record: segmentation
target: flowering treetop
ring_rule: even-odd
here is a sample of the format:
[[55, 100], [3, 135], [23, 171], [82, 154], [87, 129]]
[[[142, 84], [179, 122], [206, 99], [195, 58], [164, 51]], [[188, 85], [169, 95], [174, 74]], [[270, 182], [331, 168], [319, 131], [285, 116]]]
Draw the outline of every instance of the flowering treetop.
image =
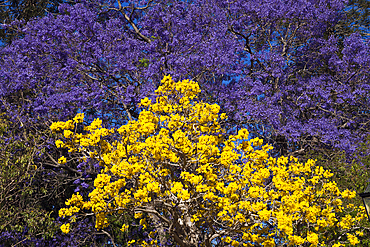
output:
[[[78, 193], [65, 202], [67, 206], [59, 211], [61, 217], [71, 217], [71, 223], [64, 224], [60, 229], [67, 234], [72, 226], [82, 218], [91, 215], [96, 215], [95, 228], [103, 229], [109, 226], [109, 219], [127, 213], [140, 220], [140, 224], [149, 231], [150, 242], [140, 239], [132, 239], [129, 243], [136, 243], [142, 246], [155, 246], [169, 241], [180, 246], [222, 246], [226, 243], [235, 246], [278, 246], [287, 242], [291, 245], [303, 246], [309, 243], [313, 246], [340, 246], [346, 243], [354, 245], [358, 242], [356, 235], [362, 235], [361, 231], [355, 231], [362, 220], [366, 220], [364, 208], [355, 206], [348, 201], [356, 196], [354, 192], [348, 190], [340, 191], [335, 182], [329, 180], [333, 174], [316, 165], [314, 159], [303, 163], [292, 157], [272, 158], [269, 152], [273, 147], [264, 144], [260, 138], [250, 139], [247, 129], [240, 129], [237, 135], [226, 136], [222, 124], [228, 116], [219, 113], [220, 107], [216, 104], [210, 104], [200, 101], [197, 96], [200, 92], [199, 85], [191, 80], [185, 80], [175, 83], [170, 76], [165, 76], [156, 92], [157, 96], [155, 103], [146, 98], [141, 101], [142, 110], [137, 120], [130, 121], [117, 129], [102, 128], [100, 119], [96, 119], [81, 132], [75, 128], [83, 122], [83, 114], [78, 114], [73, 121], [52, 123], [51, 129], [59, 133], [63, 132], [63, 140], [57, 140], [56, 145], [67, 147], [70, 151], [79, 154], [81, 159], [86, 158], [86, 152], [99, 161], [102, 168], [100, 173], [94, 181], [94, 190], [85, 198]], [[130, 228], [130, 224], [125, 223], [120, 230], [125, 231]], [[328, 228], [335, 235], [328, 235]]]

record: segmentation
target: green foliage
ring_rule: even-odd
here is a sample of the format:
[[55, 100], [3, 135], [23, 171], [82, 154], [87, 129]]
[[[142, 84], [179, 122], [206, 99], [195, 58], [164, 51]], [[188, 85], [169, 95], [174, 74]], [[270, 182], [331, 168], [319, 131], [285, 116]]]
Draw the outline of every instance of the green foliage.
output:
[[143, 58], [139, 60], [139, 67], [142, 67], [147, 68], [149, 64], [149, 60], [144, 58]]
[[[362, 199], [358, 194], [363, 192], [369, 183], [370, 175], [370, 136], [368, 136], [367, 140], [361, 144], [357, 152], [358, 157], [353, 158], [351, 163], [347, 162], [345, 153], [343, 151], [333, 150], [322, 150], [322, 152], [312, 152], [303, 157], [306, 159], [317, 159], [316, 163], [323, 167], [332, 171], [334, 175], [332, 178], [338, 185], [341, 190], [349, 189], [355, 191], [358, 195], [353, 199], [353, 203], [357, 206], [363, 205]], [[370, 226], [368, 224], [362, 228], [366, 230], [364, 236], [359, 237], [360, 243], [358, 246], [370, 246]]]
[[[11, 139], [5, 142], [3, 138], [0, 141], [0, 228], [0, 232], [7, 231], [12, 231], [23, 232], [26, 226], [28, 230], [25, 238], [38, 235], [47, 238], [52, 238], [57, 226], [53, 221], [54, 219], [48, 211], [42, 208], [40, 204], [40, 200], [44, 199], [48, 189], [40, 185], [39, 181], [39, 168], [33, 163], [33, 159], [35, 152], [35, 147], [24, 141]], [[9, 129], [9, 123], [6, 118], [0, 117], [0, 137], [5, 137]]]
[[[352, 159], [352, 162], [346, 162], [346, 156], [343, 151], [331, 150], [323, 150], [320, 153], [316, 152], [311, 152], [307, 154], [305, 158], [317, 159], [317, 163], [325, 168], [330, 170], [334, 172], [333, 180], [337, 182], [340, 189], [348, 189], [356, 191], [358, 193], [362, 193], [365, 189], [369, 181], [370, 175], [370, 154], [360, 157], [359, 159], [355, 158]], [[357, 154], [365, 153], [370, 147], [370, 136], [366, 142], [361, 144], [361, 146], [357, 152]], [[363, 204], [359, 196], [356, 202]]]

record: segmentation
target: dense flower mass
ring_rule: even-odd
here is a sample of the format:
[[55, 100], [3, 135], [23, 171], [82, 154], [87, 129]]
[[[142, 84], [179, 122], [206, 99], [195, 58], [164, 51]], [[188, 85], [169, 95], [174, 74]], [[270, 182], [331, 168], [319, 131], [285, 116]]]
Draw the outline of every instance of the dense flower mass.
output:
[[[139, 224], [149, 231], [150, 241], [139, 239], [132, 239], [129, 243], [143, 246], [155, 246], [169, 242], [183, 246], [271, 246], [280, 246], [285, 243], [294, 246], [309, 244], [313, 246], [339, 246], [347, 244], [355, 245], [358, 241], [357, 236], [363, 233], [353, 231], [366, 217], [364, 208], [355, 206], [348, 202], [355, 197], [355, 192], [347, 190], [340, 191], [335, 182], [331, 181], [332, 173], [315, 164], [314, 159], [303, 163], [293, 157], [283, 157], [274, 158], [270, 156], [271, 147], [258, 138], [250, 139], [247, 129], [240, 129], [236, 135], [227, 135], [222, 125], [227, 118], [226, 114], [220, 114], [220, 107], [216, 104], [209, 104], [199, 100], [198, 96], [201, 91], [198, 84], [190, 80], [183, 80], [175, 83], [170, 76], [165, 76], [157, 90], [155, 100], [144, 98], [141, 102], [142, 109], [138, 118], [116, 129], [103, 128], [100, 120], [96, 119], [82, 131], [77, 131], [77, 126], [83, 123], [83, 114], [77, 115], [73, 124], [69, 121], [53, 123], [50, 128], [62, 136], [57, 145], [62, 143], [71, 152], [83, 155], [87, 153], [100, 162], [101, 171], [94, 181], [94, 190], [86, 197], [76, 194], [66, 202], [66, 207], [59, 211], [60, 217], [71, 217], [70, 223], [60, 226], [65, 234], [89, 211], [96, 217], [95, 228], [102, 229], [108, 227], [111, 219], [125, 212], [139, 220]], [[131, 226], [123, 223], [121, 231], [126, 232]], [[335, 236], [327, 234], [328, 229], [334, 230]]]
[[24, 29], [24, 38], [3, 49], [0, 54], [0, 96], [8, 115], [25, 124], [34, 124], [39, 121], [71, 118], [79, 109], [94, 118], [100, 117], [104, 121], [121, 124], [137, 112], [137, 104], [142, 98], [149, 97], [161, 75], [170, 74], [177, 78], [197, 78], [203, 89], [203, 97], [218, 103], [232, 121], [250, 128], [251, 134], [269, 136], [268, 143], [278, 142], [275, 137], [282, 136], [291, 143], [290, 151], [318, 149], [325, 145], [338, 148], [353, 154], [358, 143], [368, 133], [369, 125], [369, 73], [370, 64], [369, 45], [358, 35], [354, 34], [342, 40], [334, 31], [339, 20], [346, 18], [342, 14], [346, 0], [289, 0], [253, 1], [237, 0], [227, 4], [222, 0], [174, 1], [146, 1], [130, 1], [131, 5], [123, 6], [116, 1], [101, 1], [79, 3], [74, 5], [62, 4], [59, 8], [60, 14], [56, 16], [49, 15], [39, 20], [28, 23]]
[[[255, 140], [253, 147], [262, 152], [263, 141], [275, 147], [265, 152], [274, 157], [280, 155], [301, 157], [312, 154], [332, 159], [332, 153], [342, 150], [364, 157], [369, 149], [356, 149], [370, 132], [370, 79], [369, 42], [358, 34], [344, 33], [339, 29], [358, 29], [358, 17], [367, 14], [356, 5], [367, 1], [325, 0], [198, 0], [194, 1], [140, 0], [121, 1], [117, 0], [81, 1], [42, 0], [28, 6], [30, 1], [0, 1], [0, 16], [9, 14], [18, 20], [13, 23], [0, 24], [0, 33], [20, 37], [0, 49], [0, 196], [0, 245], [81, 246], [127, 242], [131, 235], [136, 236], [132, 241], [136, 244], [154, 239], [173, 247], [174, 237], [162, 237], [182, 227], [165, 222], [153, 214], [136, 213], [125, 209], [108, 214], [106, 224], [103, 215], [97, 215], [101, 226], [109, 225], [104, 231], [95, 229], [95, 217], [76, 222], [74, 216], [81, 215], [91, 210], [71, 202], [61, 216], [70, 215], [70, 224], [59, 231], [58, 211], [73, 193], [79, 192], [83, 202], [91, 200], [86, 196], [94, 189], [102, 189], [122, 178], [123, 186], [118, 192], [132, 203], [133, 198], [147, 204], [166, 191], [180, 200], [191, 201], [194, 193], [207, 202], [213, 202], [224, 193], [239, 194], [239, 185], [224, 179], [226, 191], [217, 186], [212, 193], [193, 191], [193, 187], [206, 190], [204, 179], [215, 178], [202, 164], [212, 159], [209, 164], [214, 170], [232, 163], [241, 152], [235, 140], [235, 156], [224, 153], [228, 135], [241, 128], [248, 128], [249, 138]], [[177, 99], [170, 104], [157, 102], [154, 92], [163, 76], [170, 73], [176, 81], [188, 78], [198, 82], [201, 91], [194, 100], [206, 102], [205, 106], [188, 99], [202, 116], [176, 108], [177, 104], [188, 104]], [[151, 151], [149, 163], [160, 157], [172, 169], [159, 174], [147, 171], [152, 176], [162, 176], [169, 180], [166, 188], [159, 181], [141, 185], [136, 173], [149, 168], [132, 166], [140, 161], [141, 153]], [[338, 219], [339, 233], [333, 228], [328, 228], [325, 238], [356, 243], [357, 233], [351, 231], [355, 213]], [[227, 227], [224, 222], [219, 220], [213, 225], [192, 211], [192, 216], [200, 225], [189, 235], [202, 236], [201, 231], [221, 234], [210, 242], [215, 245]], [[329, 178], [340, 182], [339, 187], [362, 190], [359, 182], [353, 187], [344, 183], [353, 179], [335, 170], [345, 162], [330, 162], [336, 176]], [[316, 242], [315, 231], [309, 228], [310, 233], [287, 237], [289, 243]], [[171, 220], [182, 213], [159, 208], [169, 206], [155, 203], [155, 210]], [[187, 116], [191, 113], [202, 120], [191, 133], [183, 123], [191, 123]], [[266, 222], [278, 217], [268, 208], [258, 211], [258, 217]], [[263, 188], [245, 185], [251, 199], [257, 200]], [[229, 171], [235, 174], [244, 156], [240, 156], [236, 165], [221, 170], [216, 179]], [[261, 179], [271, 174], [267, 180], [272, 182], [273, 171], [270, 165], [260, 170]], [[235, 247], [241, 237], [236, 232], [224, 240]], [[197, 163], [185, 168], [179, 165], [186, 157], [193, 157]], [[27, 14], [34, 8], [40, 9], [43, 17], [33, 19]], [[361, 181], [368, 181], [369, 173], [357, 164], [351, 167], [363, 171]], [[138, 147], [135, 138], [141, 142], [145, 139], [159, 145]], [[127, 153], [131, 159], [121, 158], [128, 149], [125, 145], [136, 150], [134, 154]], [[62, 3], [52, 11], [45, 12], [51, 2]], [[319, 177], [312, 177], [312, 185], [323, 186]], [[111, 170], [100, 173], [100, 169], [110, 162]], [[218, 131], [212, 120], [213, 114], [222, 128]], [[306, 215], [314, 220], [317, 208]], [[117, 129], [129, 121], [132, 127]], [[122, 142], [119, 136], [133, 135]], [[21, 21], [23, 15], [27, 15], [28, 23]], [[175, 91], [185, 93], [180, 85]], [[90, 209], [100, 211], [98, 204]], [[127, 188], [133, 195], [123, 194]], [[178, 237], [187, 235], [179, 230]], [[25, 12], [18, 6], [27, 6]], [[322, 232], [317, 241], [323, 241]]]

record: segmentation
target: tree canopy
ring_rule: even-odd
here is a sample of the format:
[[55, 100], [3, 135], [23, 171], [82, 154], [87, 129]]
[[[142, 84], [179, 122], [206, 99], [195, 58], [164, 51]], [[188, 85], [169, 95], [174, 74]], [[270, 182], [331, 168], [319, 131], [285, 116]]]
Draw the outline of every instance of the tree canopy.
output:
[[[84, 152], [89, 152], [91, 156], [99, 160], [102, 170], [94, 181], [94, 189], [85, 201], [79, 193], [75, 194], [66, 202], [67, 208], [62, 208], [59, 212], [61, 217], [70, 216], [73, 222], [60, 226], [63, 232], [68, 233], [70, 228], [79, 223], [80, 217], [91, 215], [85, 211], [91, 211], [96, 218], [96, 228], [101, 229], [109, 226], [108, 215], [118, 215], [127, 212], [140, 220], [140, 224], [145, 228], [149, 228], [149, 240], [133, 239], [129, 243], [137, 243], [141, 246], [158, 246], [168, 242], [180, 246], [222, 246], [229, 244], [233, 246], [281, 246], [285, 243], [297, 246], [340, 246], [346, 243], [353, 245], [360, 243], [355, 235], [363, 235], [363, 231], [356, 231], [363, 220], [367, 220], [363, 205], [358, 208], [347, 200], [355, 198], [356, 193], [348, 190], [340, 191], [335, 182], [331, 181], [332, 173], [315, 164], [315, 160], [309, 160], [305, 163], [298, 162], [298, 158], [286, 157], [272, 158], [269, 152], [272, 148], [257, 137], [251, 140], [247, 129], [240, 129], [237, 135], [226, 136], [221, 124], [227, 117], [225, 113], [219, 114], [220, 108], [217, 104], [209, 104], [197, 101], [197, 96], [200, 92], [199, 85], [193, 81], [185, 80], [175, 83], [170, 76], [165, 76], [156, 92], [157, 96], [154, 104], [147, 97], [140, 102], [143, 108], [137, 120], [131, 121], [115, 130], [101, 127], [101, 120], [96, 119], [79, 134], [77, 126], [83, 122], [83, 114], [78, 114], [72, 121], [52, 123], [51, 130], [63, 133], [63, 140], [57, 140], [55, 145], [67, 148], [72, 152], [80, 152], [84, 160]], [[120, 134], [112, 142], [106, 141], [106, 137], [116, 132]], [[127, 231], [131, 226], [123, 224], [121, 231]], [[58, 162], [66, 163], [63, 155]]]
[[[79, 192], [84, 198], [94, 190], [94, 181], [101, 173], [101, 167], [93, 152], [84, 152], [86, 161], [77, 150], [57, 147], [55, 142], [58, 135], [48, 127], [53, 123], [70, 121], [79, 113], [84, 113], [84, 125], [89, 126], [100, 118], [102, 127], [111, 130], [139, 120], [143, 110], [140, 104], [146, 98], [154, 103], [158, 95], [154, 93], [164, 75], [171, 75], [175, 81], [191, 80], [199, 83], [199, 101], [218, 106], [228, 117], [221, 121], [225, 139], [240, 129], [247, 129], [251, 139], [259, 138], [273, 147], [268, 153], [273, 158], [293, 156], [304, 163], [310, 158], [322, 156], [322, 164], [330, 163], [335, 180], [338, 174], [358, 174], [335, 172], [352, 166], [368, 175], [368, 153], [362, 146], [369, 134], [370, 116], [369, 105], [369, 42], [366, 36], [367, 4], [361, 1], [324, 0], [254, 1], [237, 0], [231, 2], [215, 0], [183, 1], [103, 1], [79, 1], [57, 5], [57, 1], [40, 1], [39, 5], [31, 1], [16, 1], [19, 7], [2, 7], [2, 13], [10, 16], [2, 27], [6, 35], [11, 34], [12, 38], [0, 51], [0, 86], [1, 118], [4, 123], [0, 144], [2, 148], [2, 170], [9, 175], [0, 186], [2, 191], [6, 191], [7, 183], [18, 180], [17, 189], [9, 193], [16, 197], [14, 208], [0, 215], [7, 215], [4, 221], [19, 222], [19, 228], [5, 226], [1, 231], [0, 238], [15, 243], [49, 245], [57, 241], [61, 246], [101, 245], [115, 239], [123, 242], [135, 235], [145, 236], [145, 231], [136, 224], [139, 220], [125, 213], [119, 218], [108, 216], [110, 225], [106, 230], [96, 230], [94, 221], [88, 217], [71, 228], [70, 235], [55, 230], [60, 223], [58, 212], [73, 193]], [[53, 227], [45, 226], [51, 232], [35, 231], [31, 227], [44, 218], [53, 221]], [[131, 222], [130, 234], [115, 230], [123, 221]], [[112, 145], [121, 133], [114, 132], [102, 138]], [[41, 11], [28, 13], [23, 7], [28, 4]], [[13, 203], [2, 199], [1, 208], [5, 210]], [[337, 163], [330, 162], [332, 157], [341, 156]], [[22, 196], [23, 187], [33, 192]], [[28, 213], [27, 202], [32, 204], [32, 214]], [[21, 220], [17, 218], [21, 213], [28, 216]], [[35, 222], [29, 222], [27, 217], [35, 217]]]
[[[60, 15], [50, 15], [39, 20], [29, 22], [25, 29], [25, 38], [2, 50], [3, 97], [10, 110], [14, 102], [31, 114], [27, 116], [28, 121], [37, 117], [50, 119], [50, 114], [61, 119], [75, 113], [76, 109], [98, 111], [108, 119], [120, 122], [135, 114], [136, 103], [155, 89], [155, 82], [161, 79], [159, 75], [170, 74], [177, 78], [192, 78], [200, 82], [205, 94], [213, 102], [217, 102], [229, 114], [231, 123], [246, 126], [275, 144], [281, 139], [291, 144], [284, 152], [302, 152], [327, 146], [343, 149], [350, 153], [354, 153], [356, 140], [363, 140], [369, 126], [368, 105], [369, 46], [356, 33], [340, 41], [335, 35], [327, 36], [327, 30], [340, 20], [344, 3], [337, 1], [330, 4], [324, 1], [313, 4], [294, 1], [282, 3], [243, 1], [227, 4], [218, 1], [170, 2], [141, 2], [115, 6], [92, 4], [60, 5]], [[17, 95], [23, 87], [30, 91], [22, 98]]]

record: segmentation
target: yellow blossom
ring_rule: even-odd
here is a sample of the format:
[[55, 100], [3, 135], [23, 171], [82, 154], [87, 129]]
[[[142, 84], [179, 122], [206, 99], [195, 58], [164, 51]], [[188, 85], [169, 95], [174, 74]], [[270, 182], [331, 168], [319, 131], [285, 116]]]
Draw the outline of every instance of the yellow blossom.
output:
[[58, 159], [58, 163], [61, 164], [65, 164], [67, 161], [65, 157], [63, 156], [62, 156]]
[[66, 234], [69, 233], [70, 229], [69, 230], [70, 226], [70, 223], [66, 223], [68, 224], [63, 224], [60, 228], [62, 232]]
[[[259, 138], [250, 139], [247, 129], [239, 129], [235, 135], [226, 131], [221, 125], [227, 117], [225, 113], [220, 113], [220, 105], [203, 102], [196, 97], [202, 91], [196, 82], [189, 80], [174, 82], [170, 76], [165, 76], [157, 90], [155, 103], [145, 97], [140, 103], [144, 108], [136, 119], [129, 121], [117, 129], [107, 129], [102, 127], [102, 122], [99, 118], [83, 128], [83, 133], [75, 133], [77, 124], [83, 124], [84, 115], [80, 112], [73, 120], [53, 123], [50, 127], [61, 139], [54, 142], [58, 148], [66, 148], [81, 160], [91, 159], [100, 164], [101, 169], [93, 181], [94, 188], [84, 199], [78, 192], [65, 202], [66, 207], [59, 210], [59, 217], [69, 217], [71, 223], [83, 216], [91, 214], [95, 215], [95, 228], [100, 229], [108, 227], [111, 220], [123, 213], [132, 212], [131, 217], [137, 219], [150, 236], [157, 236], [156, 225], [184, 231], [181, 235], [191, 238], [194, 234], [185, 231], [192, 229], [196, 231], [195, 235], [217, 231], [220, 239], [230, 246], [254, 246], [275, 247], [278, 242], [292, 246], [307, 245], [313, 246], [326, 245], [326, 230], [340, 228], [348, 237], [333, 245], [337, 247], [346, 244], [356, 245], [359, 241], [356, 236], [351, 234], [366, 218], [365, 210], [348, 201], [355, 197], [356, 193], [350, 190], [340, 191], [337, 184], [331, 179], [333, 173], [316, 164], [315, 160], [302, 161], [294, 157], [273, 157], [270, 151], [274, 148]], [[156, 246], [163, 243], [139, 240], [128, 242], [144, 246]], [[69, 230], [69, 223], [60, 227], [66, 234]], [[120, 231], [127, 231], [129, 226], [123, 223]], [[62, 156], [57, 162], [64, 164], [67, 160]], [[362, 232], [355, 232], [360, 237]], [[303, 226], [297, 231], [298, 225]], [[175, 245], [176, 239], [171, 239]]]
[[351, 245], [355, 245], [359, 243], [359, 241], [357, 237], [349, 233], [347, 233], [347, 237], [349, 242], [350, 242]]

